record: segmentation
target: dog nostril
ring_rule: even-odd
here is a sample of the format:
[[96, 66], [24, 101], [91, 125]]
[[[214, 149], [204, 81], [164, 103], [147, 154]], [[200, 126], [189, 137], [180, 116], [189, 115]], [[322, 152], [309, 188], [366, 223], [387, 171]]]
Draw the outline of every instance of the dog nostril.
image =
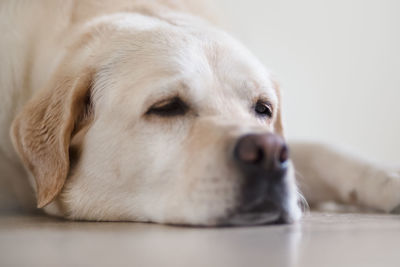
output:
[[246, 164], [246, 166], [251, 166], [259, 168], [265, 170], [280, 169], [289, 159], [289, 150], [282, 138], [274, 134], [250, 134], [240, 138], [236, 144], [235, 148], [234, 153], [235, 158], [240, 162]]
[[260, 163], [264, 160], [265, 156], [265, 153], [263, 149], [262, 148], [258, 148], [257, 151], [257, 156], [255, 160], [252, 162], [256, 163]]
[[289, 150], [287, 146], [285, 145], [283, 145], [280, 152], [279, 157], [279, 163], [283, 164], [288, 161], [289, 157]]

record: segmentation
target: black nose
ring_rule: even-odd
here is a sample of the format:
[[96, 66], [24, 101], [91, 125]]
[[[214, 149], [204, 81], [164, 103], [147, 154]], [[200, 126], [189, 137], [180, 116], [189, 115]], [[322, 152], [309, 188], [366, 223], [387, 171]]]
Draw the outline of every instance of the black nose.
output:
[[263, 172], [275, 172], [284, 169], [289, 158], [289, 151], [282, 137], [271, 133], [265, 134], [250, 134], [239, 138], [234, 150], [234, 156], [243, 170], [246, 172], [262, 171]]
[[[240, 137], [235, 146], [234, 151], [234, 157], [238, 168], [242, 175], [241, 191], [235, 216], [233, 217], [235, 221], [239, 220], [242, 223], [251, 223], [263, 221], [264, 222], [280, 221], [285, 222], [288, 212], [286, 203], [288, 198], [288, 181], [285, 179], [288, 166], [289, 156], [289, 150], [283, 138], [277, 135], [270, 133], [265, 134], [251, 134]], [[252, 219], [244, 219], [249, 217], [250, 215]]]

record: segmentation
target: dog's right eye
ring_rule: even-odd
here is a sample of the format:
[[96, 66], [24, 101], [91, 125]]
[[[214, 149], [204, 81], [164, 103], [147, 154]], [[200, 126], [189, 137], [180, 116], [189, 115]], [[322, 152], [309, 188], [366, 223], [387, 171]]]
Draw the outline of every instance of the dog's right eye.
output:
[[146, 115], [154, 115], [166, 117], [179, 116], [184, 115], [188, 110], [189, 109], [187, 105], [178, 97], [175, 97], [170, 99], [161, 101], [153, 105], [146, 113]]

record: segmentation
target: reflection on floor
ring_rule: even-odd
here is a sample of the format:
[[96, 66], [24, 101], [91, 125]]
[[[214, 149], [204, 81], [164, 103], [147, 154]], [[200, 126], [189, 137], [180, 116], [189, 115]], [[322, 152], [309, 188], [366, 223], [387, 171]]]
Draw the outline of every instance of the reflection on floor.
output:
[[307, 267], [340, 266], [362, 267], [375, 266], [400, 266], [400, 216], [361, 214], [340, 214], [312, 213], [305, 216], [301, 223], [294, 225], [233, 228], [185, 228], [152, 224], [124, 223], [70, 222], [47, 217], [12, 215], [0, 215], [0, 266], [135, 266], [139, 267], [150, 266], [183, 266], [187, 267], [200, 266], [232, 267], [237, 266], [303, 266]]

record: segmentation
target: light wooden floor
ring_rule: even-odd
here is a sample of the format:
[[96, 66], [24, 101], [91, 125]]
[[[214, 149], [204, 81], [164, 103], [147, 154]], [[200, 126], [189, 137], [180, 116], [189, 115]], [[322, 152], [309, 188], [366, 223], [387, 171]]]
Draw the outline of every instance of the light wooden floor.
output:
[[137, 267], [150, 266], [181, 266], [190, 267], [195, 266], [210, 267], [239, 266], [243, 267], [264, 266], [276, 267], [287, 266], [321, 267], [330, 266], [361, 267], [376, 266], [383, 267], [400, 266], [400, 216], [313, 213], [305, 216], [302, 222], [296, 225], [208, 229], [172, 227], [152, 224], [124, 223], [69, 222], [47, 217], [31, 217], [16, 215], [0, 216], [0, 266], [133, 266]]

